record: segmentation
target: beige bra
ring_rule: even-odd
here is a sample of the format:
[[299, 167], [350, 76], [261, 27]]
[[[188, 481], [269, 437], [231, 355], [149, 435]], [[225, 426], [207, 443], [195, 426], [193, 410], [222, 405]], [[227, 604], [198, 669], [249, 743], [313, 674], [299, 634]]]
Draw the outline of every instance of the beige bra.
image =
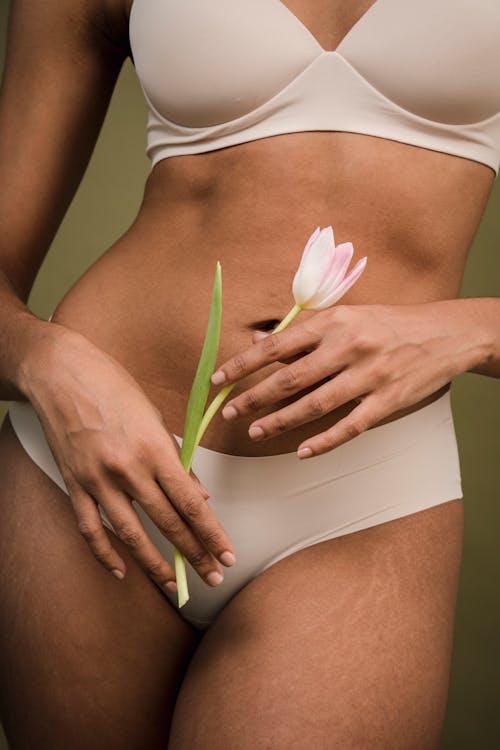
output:
[[130, 42], [136, 71], [148, 106], [147, 153], [153, 165], [170, 156], [200, 153], [279, 134], [307, 131], [343, 131], [372, 135], [463, 157], [488, 165], [498, 174], [500, 158], [500, 0], [376, 0], [333, 50], [326, 50], [281, 0], [134, 0], [130, 17]]

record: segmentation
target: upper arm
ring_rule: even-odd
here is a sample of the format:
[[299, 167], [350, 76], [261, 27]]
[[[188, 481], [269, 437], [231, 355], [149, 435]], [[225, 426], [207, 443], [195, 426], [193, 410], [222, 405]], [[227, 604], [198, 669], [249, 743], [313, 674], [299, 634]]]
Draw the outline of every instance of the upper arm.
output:
[[114, 86], [124, 60], [129, 53], [125, 39], [127, 29], [125, 13], [121, 13], [116, 0], [11, 0], [4, 75], [0, 93], [0, 270], [5, 273], [23, 299], [27, 299], [32, 284], [57, 229], [85, 171], [102, 124]]

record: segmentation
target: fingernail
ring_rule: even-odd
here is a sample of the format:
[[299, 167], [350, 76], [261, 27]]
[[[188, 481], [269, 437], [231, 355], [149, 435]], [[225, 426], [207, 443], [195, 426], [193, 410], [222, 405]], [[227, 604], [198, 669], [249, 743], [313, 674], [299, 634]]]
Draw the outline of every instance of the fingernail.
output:
[[220, 573], [216, 571], [212, 571], [207, 575], [206, 580], [211, 586], [216, 586], [220, 584], [223, 580], [223, 575]]
[[121, 580], [125, 577], [124, 576], [123, 572], [118, 569], [114, 569], [110, 571], [117, 579]]
[[175, 593], [179, 590], [175, 581], [170, 581], [164, 584], [164, 588], [168, 591], [172, 593]]
[[215, 385], [219, 385], [223, 383], [226, 379], [226, 377], [223, 371], [219, 370], [216, 370], [211, 377], [211, 382]]
[[260, 439], [265, 436], [264, 435], [264, 430], [259, 426], [251, 426], [249, 429], [249, 436], [253, 439], [259, 440]]
[[235, 555], [233, 554], [229, 551], [225, 551], [219, 556], [219, 560], [226, 566], [230, 566], [234, 564], [236, 561]]
[[268, 336], [269, 334], [265, 332], [261, 331], [255, 331], [253, 335], [254, 342], [255, 341], [256, 341], [264, 338]]
[[229, 420], [234, 419], [237, 415], [238, 413], [234, 406], [228, 405], [223, 409], [222, 413], [223, 417]]
[[312, 456], [312, 452], [311, 448], [307, 447], [303, 447], [298, 450], [297, 454], [299, 458], [304, 458]]

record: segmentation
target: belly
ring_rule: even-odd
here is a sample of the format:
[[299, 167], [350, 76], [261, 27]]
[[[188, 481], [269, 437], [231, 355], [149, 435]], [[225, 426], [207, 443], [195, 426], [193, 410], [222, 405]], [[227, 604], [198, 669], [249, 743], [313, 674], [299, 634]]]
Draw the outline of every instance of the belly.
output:
[[[297, 133], [263, 140], [200, 155], [168, 159], [156, 165], [146, 185], [142, 206], [133, 224], [70, 289], [53, 312], [53, 320], [81, 332], [124, 365], [137, 380], [163, 414], [170, 431], [182, 436], [187, 400], [204, 339], [216, 261], [222, 262], [223, 311], [218, 364], [251, 345], [251, 332], [256, 328], [269, 328], [282, 319], [293, 305], [292, 282], [305, 242], [315, 227], [333, 225], [336, 242], [353, 241], [355, 251], [353, 262], [367, 254], [369, 264], [361, 279], [341, 301], [347, 304], [391, 304], [416, 303], [457, 296], [468, 250], [493, 182], [493, 171], [473, 162], [377, 138], [341, 133]], [[328, 428], [355, 406], [349, 402], [326, 416], [262, 443], [254, 443], [246, 434], [252, 419], [227, 424], [217, 412], [201, 442], [203, 446], [238, 455], [268, 455], [292, 451], [306, 438]], [[284, 365], [275, 363], [242, 380], [233, 390], [232, 397]], [[439, 392], [384, 421], [417, 409], [439, 396]], [[273, 406], [268, 412], [293, 401], [294, 397]], [[297, 322], [315, 313], [303, 310]], [[219, 389], [212, 387], [209, 401]]]

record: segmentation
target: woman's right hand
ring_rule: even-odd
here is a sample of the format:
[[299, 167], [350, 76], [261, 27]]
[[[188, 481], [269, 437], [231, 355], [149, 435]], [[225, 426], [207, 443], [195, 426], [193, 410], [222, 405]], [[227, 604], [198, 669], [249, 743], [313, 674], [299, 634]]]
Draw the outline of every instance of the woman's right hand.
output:
[[77, 519], [79, 529], [97, 560], [118, 577], [124, 577], [126, 564], [112, 544], [103, 526], [97, 503], [104, 509], [118, 535], [147, 574], [168, 591], [175, 591], [175, 572], [149, 538], [131, 501], [138, 503], [170, 542], [174, 544], [209, 585], [217, 585], [222, 569], [218, 561], [233, 564], [223, 554], [227, 552], [234, 556], [233, 546], [207, 501], [208, 494], [191, 471], [189, 475], [181, 464], [179, 446], [165, 424], [161, 414], [136, 381], [121, 364], [79, 333], [52, 321], [46, 335], [40, 337], [23, 366], [24, 391], [35, 409], [66, 485]]

